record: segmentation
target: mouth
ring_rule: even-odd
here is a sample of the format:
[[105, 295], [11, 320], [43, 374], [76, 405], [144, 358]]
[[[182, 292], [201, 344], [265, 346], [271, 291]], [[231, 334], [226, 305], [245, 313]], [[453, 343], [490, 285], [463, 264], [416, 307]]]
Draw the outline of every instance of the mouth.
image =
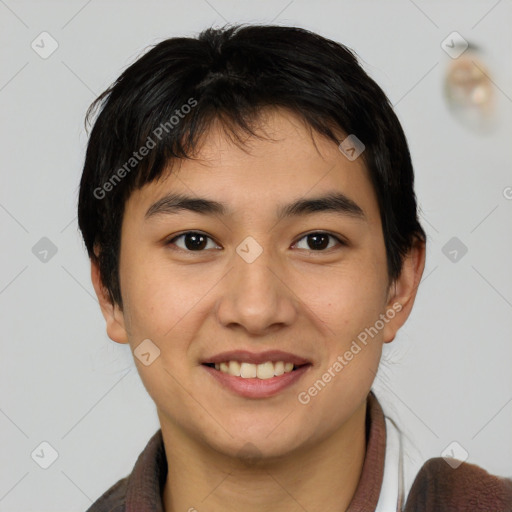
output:
[[276, 394], [295, 383], [313, 366], [312, 362], [298, 356], [280, 351], [269, 351], [257, 354], [246, 351], [233, 351], [222, 353], [205, 360], [201, 364], [216, 383], [240, 396], [247, 398], [266, 398]]
[[300, 368], [310, 365], [310, 363], [297, 365], [291, 362], [279, 361], [268, 361], [259, 364], [255, 364], [243, 361], [233, 360], [217, 363], [203, 363], [203, 365], [234, 377], [240, 377], [244, 379], [254, 379], [267, 380], [274, 377], [278, 377], [291, 372], [296, 371]]

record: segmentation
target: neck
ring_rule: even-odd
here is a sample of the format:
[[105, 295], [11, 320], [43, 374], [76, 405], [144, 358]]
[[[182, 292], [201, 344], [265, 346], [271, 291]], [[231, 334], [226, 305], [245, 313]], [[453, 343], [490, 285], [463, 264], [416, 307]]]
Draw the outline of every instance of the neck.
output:
[[164, 512], [198, 511], [207, 510], [211, 512], [260, 512], [264, 511], [297, 512], [339, 512], [347, 509], [358, 485], [366, 452], [366, 400], [351, 417], [351, 418], [329, 437], [316, 444], [279, 458], [263, 459], [253, 463], [224, 455], [216, 451], [207, 449], [176, 426], [162, 423], [162, 432], [168, 465], [168, 472], [163, 494]]

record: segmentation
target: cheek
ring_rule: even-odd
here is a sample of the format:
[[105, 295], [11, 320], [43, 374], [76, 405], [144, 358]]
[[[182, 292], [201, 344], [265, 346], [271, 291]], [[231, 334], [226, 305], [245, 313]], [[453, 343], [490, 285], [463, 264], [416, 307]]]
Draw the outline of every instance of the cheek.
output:
[[341, 340], [357, 335], [361, 330], [372, 325], [378, 318], [384, 304], [385, 294], [385, 284], [379, 268], [370, 263], [366, 264], [363, 260], [360, 265], [353, 265], [329, 271], [320, 280], [318, 275], [303, 288], [305, 290], [304, 301], [330, 329], [330, 336], [335, 335]]
[[161, 257], [152, 257], [148, 253], [146, 257], [126, 258], [123, 287], [123, 298], [126, 297], [131, 328], [130, 336], [132, 344], [138, 344], [142, 340], [148, 338], [154, 341], [158, 346], [165, 347], [165, 352], [161, 356], [168, 356], [172, 362], [186, 356], [187, 349], [198, 325], [212, 307], [212, 298], [215, 294], [215, 283], [219, 282], [220, 276], [213, 272], [200, 272], [197, 266], [172, 264]]
[[[329, 418], [324, 420], [330, 425], [336, 425], [346, 420], [347, 414], [364, 400], [375, 378], [382, 353], [382, 329], [375, 330], [375, 325], [383, 311], [385, 286], [379, 268], [367, 265], [368, 272], [358, 272], [355, 268], [329, 276], [329, 290], [325, 293], [323, 303], [316, 304], [315, 313], [321, 320], [320, 324], [329, 326], [324, 340], [325, 354], [317, 373], [308, 381], [308, 386], [313, 386], [304, 390], [311, 397], [310, 412], [325, 417], [325, 411], [329, 411]], [[324, 375], [328, 383], [325, 387], [317, 379], [323, 380]], [[337, 406], [341, 403], [345, 405], [341, 408]]]
[[157, 404], [164, 404], [168, 407], [178, 407], [187, 397], [182, 395], [181, 386], [177, 383], [184, 381], [185, 377], [182, 373], [186, 367], [184, 363], [190, 336], [187, 332], [187, 322], [192, 318], [193, 308], [199, 299], [201, 291], [193, 286], [185, 286], [186, 278], [174, 269], [172, 273], [166, 266], [149, 258], [125, 258], [122, 279], [123, 298], [125, 305], [125, 317], [130, 325], [129, 342], [133, 352], [142, 341], [148, 339], [152, 341], [160, 351], [158, 356], [151, 364], [147, 366], [138, 361], [134, 353], [134, 359], [141, 379], [148, 393]]
[[149, 254], [127, 248], [125, 255], [120, 267], [121, 287], [131, 330], [131, 342], [137, 344], [140, 339], [150, 338], [156, 342], [162, 338], [184, 314], [188, 301], [184, 300], [184, 292], [183, 283], [179, 278], [179, 274], [166, 271], [161, 262], [156, 262]]

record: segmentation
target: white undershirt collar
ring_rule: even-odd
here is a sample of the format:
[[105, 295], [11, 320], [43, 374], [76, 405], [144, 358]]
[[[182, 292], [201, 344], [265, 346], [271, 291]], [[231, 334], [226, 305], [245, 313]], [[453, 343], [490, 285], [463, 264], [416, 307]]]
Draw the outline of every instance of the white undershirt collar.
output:
[[404, 496], [404, 475], [402, 449], [402, 441], [400, 433], [390, 418], [385, 417], [386, 431], [386, 443], [384, 469], [382, 485], [377, 506], [374, 512], [402, 512]]

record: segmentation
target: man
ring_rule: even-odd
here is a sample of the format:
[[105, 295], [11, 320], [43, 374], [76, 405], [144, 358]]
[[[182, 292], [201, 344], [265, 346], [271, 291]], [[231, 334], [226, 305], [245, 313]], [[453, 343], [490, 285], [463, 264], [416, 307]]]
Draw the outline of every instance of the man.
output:
[[387, 510], [390, 494], [394, 510], [485, 510], [507, 509], [512, 501], [512, 484], [467, 463], [457, 473], [441, 459], [433, 459], [424, 465], [410, 491], [402, 489], [392, 461], [396, 454], [392, 428], [371, 388], [385, 343], [391, 342], [410, 314], [424, 267], [426, 235], [418, 220], [413, 171], [405, 135], [382, 89], [360, 68], [354, 55], [344, 46], [297, 27], [247, 26], [205, 31], [197, 38], [175, 38], [163, 41], [127, 69], [92, 106], [102, 106], [91, 133], [80, 187], [79, 223], [91, 261], [92, 278], [111, 340], [130, 344], [141, 379], [155, 403], [161, 427], [140, 456], [131, 475], [114, 485], [89, 511], [290, 511]]

